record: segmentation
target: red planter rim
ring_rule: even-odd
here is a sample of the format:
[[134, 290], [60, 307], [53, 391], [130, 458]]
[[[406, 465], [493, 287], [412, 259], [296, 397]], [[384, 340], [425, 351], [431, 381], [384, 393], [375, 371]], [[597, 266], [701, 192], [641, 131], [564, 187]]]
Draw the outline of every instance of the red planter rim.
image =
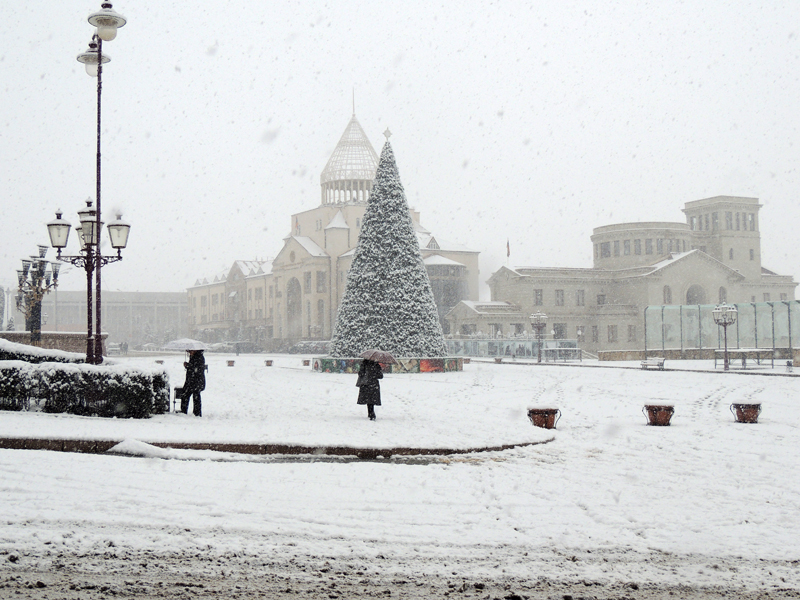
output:
[[730, 407], [731, 411], [734, 415], [736, 422], [743, 423], [757, 423], [761, 410], [761, 404], [732, 403]]
[[645, 413], [648, 420], [648, 425], [663, 426], [668, 426], [674, 413], [674, 405], [645, 405], [643, 408], [643, 412]]
[[527, 412], [529, 418], [534, 426], [550, 429], [556, 428], [556, 425], [561, 416], [561, 411], [556, 408], [529, 408]]

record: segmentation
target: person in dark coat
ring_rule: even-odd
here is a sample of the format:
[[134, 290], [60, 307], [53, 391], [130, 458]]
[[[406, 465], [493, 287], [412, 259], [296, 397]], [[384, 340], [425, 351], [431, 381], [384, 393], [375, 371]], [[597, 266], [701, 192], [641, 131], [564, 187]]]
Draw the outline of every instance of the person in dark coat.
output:
[[379, 363], [368, 359], [364, 359], [359, 369], [356, 386], [360, 388], [358, 398], [357, 404], [362, 405], [366, 404], [368, 409], [368, 416], [371, 421], [376, 419], [374, 405], [381, 405], [379, 380], [383, 378], [383, 374], [382, 369]]
[[200, 393], [205, 389], [205, 362], [202, 350], [189, 350], [189, 361], [183, 363], [186, 370], [186, 377], [181, 398], [181, 411], [187, 415], [190, 395], [192, 397], [193, 403], [193, 414], [198, 417], [201, 417], [201, 397]]

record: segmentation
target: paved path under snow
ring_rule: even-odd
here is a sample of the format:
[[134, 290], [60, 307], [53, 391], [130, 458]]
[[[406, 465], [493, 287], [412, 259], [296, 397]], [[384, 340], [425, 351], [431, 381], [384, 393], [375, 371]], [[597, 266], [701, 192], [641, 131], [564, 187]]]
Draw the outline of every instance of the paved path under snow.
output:
[[[240, 395], [227, 398], [210, 389], [208, 420], [174, 415], [134, 424], [146, 433], [149, 423], [173, 437], [190, 438], [199, 432], [235, 440], [243, 406], [253, 422], [275, 414], [296, 415], [288, 430], [303, 436], [342, 423], [341, 434], [363, 431], [371, 440], [415, 435], [414, 426], [436, 419], [432, 432], [482, 424], [486, 439], [502, 439], [507, 427], [533, 429], [524, 414], [528, 405], [557, 405], [564, 414], [552, 443], [501, 452], [415, 459], [238, 460], [195, 455], [191, 461], [0, 449], [0, 582], [9, 597], [45, 599], [118, 597], [145, 598], [433, 597], [510, 598], [800, 598], [800, 475], [795, 464], [800, 441], [800, 410], [795, 379], [630, 370], [469, 365], [465, 373], [430, 377], [386, 377], [387, 402], [373, 425], [356, 408], [352, 383], [298, 370], [291, 378], [270, 374], [273, 387], [262, 395], [262, 371], [235, 368], [225, 372], [226, 385]], [[676, 412], [670, 428], [647, 427], [640, 408], [646, 403], [674, 403]], [[79, 420], [30, 413], [1, 419], [0, 428], [29, 423], [47, 431], [51, 423], [82, 424]], [[762, 402], [764, 410], [757, 425], [736, 424], [728, 409], [731, 402]], [[297, 397], [306, 388], [316, 395]]]

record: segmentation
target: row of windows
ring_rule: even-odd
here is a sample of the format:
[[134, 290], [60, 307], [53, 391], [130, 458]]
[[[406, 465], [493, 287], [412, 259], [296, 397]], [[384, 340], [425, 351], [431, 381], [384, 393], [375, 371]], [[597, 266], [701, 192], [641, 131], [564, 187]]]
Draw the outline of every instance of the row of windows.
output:
[[[564, 289], [556, 289], [554, 292], [554, 306], [566, 306], [566, 294]], [[533, 289], [533, 304], [536, 306], [544, 306], [544, 289]], [[574, 302], [574, 306], [585, 306], [585, 290], [576, 290], [572, 299]], [[605, 304], [605, 295], [597, 295], [597, 301], [598, 305]]]
[[[325, 271], [316, 271], [316, 293], [325, 293], [327, 290], [327, 275]], [[304, 272], [304, 293], [308, 294], [312, 292], [312, 272]]]
[[[725, 211], [725, 230], [733, 230], [756, 231], [755, 213]], [[719, 213], [713, 211], [712, 213], [689, 217], [689, 223], [690, 229], [694, 231], [719, 231]]]
[[[264, 288], [252, 288], [248, 290], [248, 301], [252, 301], [255, 293], [255, 301], [259, 302], [263, 301], [264, 295]], [[225, 294], [212, 294], [210, 297], [210, 303], [213, 308], [224, 303]], [[209, 298], [208, 296], [200, 296], [200, 307], [207, 307]], [[197, 297], [192, 297], [192, 307], [196, 309], [197, 303]], [[273, 287], [269, 285], [269, 297], [273, 298]]]
[[[580, 343], [585, 343], [588, 333], [592, 343], [599, 343], [601, 331], [600, 326], [592, 325], [588, 332], [586, 326], [582, 325], [576, 325], [574, 329], [575, 333], [575, 339]], [[567, 323], [553, 323], [551, 326], [552, 335], [553, 339], [568, 339], [569, 333]], [[618, 329], [618, 325], [606, 325], [606, 332], [608, 343], [615, 343], [619, 341]], [[627, 342], [637, 342], [637, 330], [636, 325], [630, 324], [627, 327]], [[525, 332], [525, 325], [518, 323], [509, 325], [517, 336]], [[489, 324], [491, 329], [491, 334], [495, 336], [503, 333], [502, 328], [502, 324]], [[474, 333], [474, 331], [466, 330], [462, 326], [462, 333]]]
[[655, 254], [660, 255], [676, 252], [684, 252], [688, 249], [686, 240], [661, 238], [655, 239], [648, 238], [644, 240], [644, 245], [641, 239], [627, 240], [616, 240], [612, 242], [604, 242], [594, 245], [595, 258], [610, 258], [613, 252], [614, 257], [634, 255], [642, 255], [643, 250], [645, 255], [653, 255], [655, 250]]
[[[749, 259], [752, 261], [756, 260], [755, 259], [755, 254], [754, 249], [750, 249], [749, 252]], [[734, 249], [730, 247], [729, 251], [728, 256], [729, 254], [729, 260], [734, 260]]]
[[[326, 273], [323, 271], [316, 271], [316, 293], [323, 293], [327, 292]], [[255, 297], [255, 302], [262, 302], [264, 298], [264, 288], [257, 287], [248, 289], [248, 302], [252, 302]], [[210, 298], [211, 307], [215, 307], [224, 303], [224, 294], [212, 294]], [[312, 276], [311, 272], [304, 272], [305, 286], [304, 293], [311, 293]], [[204, 308], [208, 306], [209, 296], [200, 296], [200, 307]], [[274, 293], [274, 288], [271, 284], [268, 288], [268, 296], [271, 300], [272, 296], [280, 297], [281, 293]], [[192, 307], [197, 308], [197, 296], [192, 297]]]

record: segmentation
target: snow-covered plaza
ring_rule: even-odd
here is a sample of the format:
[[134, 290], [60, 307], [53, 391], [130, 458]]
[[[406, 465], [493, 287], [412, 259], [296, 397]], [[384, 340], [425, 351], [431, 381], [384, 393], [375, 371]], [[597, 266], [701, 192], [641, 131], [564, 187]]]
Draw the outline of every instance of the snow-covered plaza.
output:
[[[298, 356], [210, 355], [202, 418], [170, 413], [143, 420], [112, 420], [31, 412], [0, 414], [0, 437], [126, 440], [120, 449], [140, 456], [0, 450], [0, 487], [0, 586], [29, 598], [142, 597], [203, 597], [218, 589], [228, 597], [354, 597], [360, 593], [406, 597], [566, 597], [628, 597], [749, 597], [797, 597], [800, 589], [800, 472], [797, 468], [800, 422], [796, 379], [777, 370], [722, 373], [603, 368], [597, 363], [570, 366], [470, 363], [459, 373], [385, 375], [377, 422], [367, 421], [365, 407], [356, 405], [355, 375], [313, 373]], [[255, 456], [154, 448], [145, 443], [165, 441], [276, 443], [319, 446], [468, 448], [541, 442], [504, 451], [438, 456], [398, 456], [370, 461], [322, 456]], [[564, 413], [555, 431], [533, 428], [525, 413], [532, 406], [555, 406]], [[643, 404], [675, 404], [671, 427], [646, 427]], [[735, 402], [763, 404], [758, 424], [736, 424], [728, 406]], [[174, 386], [182, 384], [182, 355], [162, 355]], [[120, 359], [120, 363], [151, 364], [153, 357]], [[672, 362], [671, 367], [707, 368], [714, 365]], [[80, 584], [101, 579], [105, 585]]]

